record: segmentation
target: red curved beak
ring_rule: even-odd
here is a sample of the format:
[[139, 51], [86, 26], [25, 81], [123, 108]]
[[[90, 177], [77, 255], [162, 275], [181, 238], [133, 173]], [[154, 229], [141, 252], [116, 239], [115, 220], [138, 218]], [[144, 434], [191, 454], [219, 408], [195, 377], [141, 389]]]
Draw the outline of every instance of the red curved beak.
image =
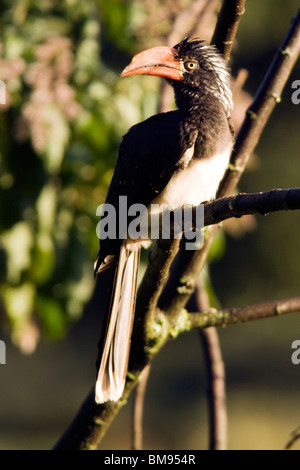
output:
[[133, 75], [153, 75], [171, 79], [181, 81], [183, 80], [183, 68], [181, 60], [177, 58], [177, 50], [164, 46], [148, 49], [134, 56], [131, 62], [122, 72], [120, 76], [123, 77]]

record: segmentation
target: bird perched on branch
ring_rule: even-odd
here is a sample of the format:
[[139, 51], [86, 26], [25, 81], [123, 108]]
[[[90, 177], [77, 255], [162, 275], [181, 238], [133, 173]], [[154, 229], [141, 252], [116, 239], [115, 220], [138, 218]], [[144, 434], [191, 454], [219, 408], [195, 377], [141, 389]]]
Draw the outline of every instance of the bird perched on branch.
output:
[[[124, 137], [121, 143], [117, 163], [107, 196], [106, 203], [112, 204], [119, 214], [119, 196], [126, 196], [128, 207], [137, 203], [144, 204], [150, 211], [151, 203], [160, 204], [172, 210], [188, 205], [197, 205], [215, 197], [218, 186], [228, 164], [233, 142], [233, 132], [230, 123], [230, 114], [232, 107], [232, 96], [230, 88], [230, 77], [226, 63], [214, 46], [208, 45], [197, 39], [186, 38], [172, 48], [166, 47], [155, 47], [137, 54], [123, 71], [121, 77], [136, 75], [153, 75], [165, 78], [174, 89], [177, 110], [158, 114], [132, 127]], [[104, 239], [100, 241], [100, 249], [95, 266], [96, 273], [109, 268], [113, 270], [110, 301], [107, 316], [107, 324], [98, 362], [99, 367], [95, 395], [96, 402], [117, 401], [122, 395], [126, 378], [135, 305], [138, 266], [141, 243], [123, 237], [119, 239]]]

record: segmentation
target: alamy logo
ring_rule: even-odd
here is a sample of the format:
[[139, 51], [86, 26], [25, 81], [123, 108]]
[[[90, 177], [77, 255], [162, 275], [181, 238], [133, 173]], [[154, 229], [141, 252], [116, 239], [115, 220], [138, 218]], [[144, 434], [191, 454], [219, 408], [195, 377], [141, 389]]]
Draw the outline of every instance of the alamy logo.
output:
[[294, 80], [291, 85], [292, 89], [296, 89], [295, 90], [292, 94], [291, 99], [293, 104], [298, 105], [300, 102], [300, 80]]
[[117, 209], [114, 205], [107, 203], [98, 206], [96, 213], [101, 219], [96, 228], [97, 235], [100, 240], [111, 239], [142, 241], [146, 241], [160, 239], [180, 239], [184, 233], [185, 243], [186, 250], [199, 250], [203, 245], [204, 210], [204, 206], [200, 205], [196, 207], [186, 206], [181, 209], [172, 211], [158, 204], [151, 204], [148, 208], [142, 204], [135, 204], [128, 206], [127, 201], [127, 196], [119, 196], [119, 202]]
[[0, 340], [0, 364], [6, 364], [6, 346], [4, 341]]
[[293, 364], [298, 365], [300, 362], [300, 340], [294, 340], [291, 346], [292, 349], [295, 349], [291, 356], [291, 360]]
[[4, 81], [0, 80], [0, 104], [6, 104], [6, 86]]

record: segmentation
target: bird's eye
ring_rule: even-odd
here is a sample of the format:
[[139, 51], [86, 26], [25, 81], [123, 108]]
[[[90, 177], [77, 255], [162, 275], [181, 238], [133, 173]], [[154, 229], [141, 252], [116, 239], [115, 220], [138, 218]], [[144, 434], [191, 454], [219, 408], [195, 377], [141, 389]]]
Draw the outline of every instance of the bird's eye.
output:
[[186, 70], [190, 72], [191, 71], [195, 70], [197, 67], [197, 62], [195, 61], [188, 61], [184, 63], [184, 66]]

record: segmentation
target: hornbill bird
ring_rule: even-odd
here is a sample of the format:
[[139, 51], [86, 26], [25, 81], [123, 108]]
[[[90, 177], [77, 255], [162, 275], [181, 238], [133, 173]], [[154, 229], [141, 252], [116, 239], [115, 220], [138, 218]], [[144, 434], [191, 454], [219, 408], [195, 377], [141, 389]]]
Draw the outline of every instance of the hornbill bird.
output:
[[[153, 75], [165, 78], [173, 88], [177, 110], [157, 114], [132, 127], [124, 137], [121, 143], [115, 170], [105, 202], [113, 205], [119, 215], [119, 196], [127, 196], [127, 207], [137, 203], [143, 204], [150, 210], [152, 204], [159, 204], [172, 210], [189, 205], [195, 206], [203, 202], [214, 198], [221, 179], [228, 165], [233, 143], [233, 132], [230, 119], [230, 114], [232, 107], [232, 96], [230, 88], [230, 76], [226, 62], [214, 46], [205, 44], [202, 40], [186, 38], [172, 48], [166, 47], [155, 47], [137, 54], [123, 71], [121, 77], [136, 75]], [[142, 243], [124, 236], [118, 239], [100, 239], [100, 249], [95, 265], [95, 274], [107, 268], [113, 269], [110, 302], [108, 308], [107, 323], [98, 361], [98, 374], [95, 392], [95, 402], [117, 401], [122, 395], [126, 378], [135, 305], [139, 254]]]

